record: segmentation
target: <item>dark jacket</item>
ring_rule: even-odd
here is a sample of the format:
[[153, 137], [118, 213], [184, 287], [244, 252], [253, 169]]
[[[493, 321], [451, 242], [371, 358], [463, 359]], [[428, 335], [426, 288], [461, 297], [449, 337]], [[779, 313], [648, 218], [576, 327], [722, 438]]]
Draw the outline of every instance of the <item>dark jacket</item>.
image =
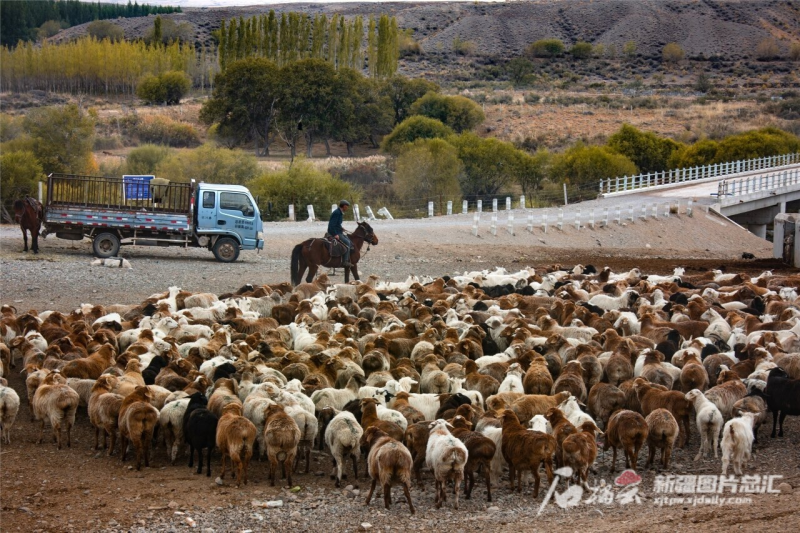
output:
[[338, 208], [333, 211], [330, 217], [327, 232], [332, 236], [338, 235], [342, 235], [344, 230], [342, 226], [343, 218], [343, 214], [342, 209]]

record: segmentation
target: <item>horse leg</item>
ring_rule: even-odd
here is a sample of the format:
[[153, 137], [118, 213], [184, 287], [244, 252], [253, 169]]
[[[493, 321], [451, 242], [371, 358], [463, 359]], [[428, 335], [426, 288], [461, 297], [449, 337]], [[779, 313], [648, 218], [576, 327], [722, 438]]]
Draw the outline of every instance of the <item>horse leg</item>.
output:
[[344, 272], [344, 282], [345, 284], [349, 283], [351, 267], [345, 267], [343, 268]]
[[39, 254], [38, 241], [39, 232], [38, 234], [38, 228], [36, 228], [31, 230], [32, 240], [32, 250], [34, 254]]
[[23, 252], [28, 252], [27, 230], [21, 224], [21, 228], [24, 242], [24, 247]]
[[306, 278], [306, 282], [311, 283], [314, 279], [317, 273], [318, 269], [318, 265], [312, 264], [307, 268], [309, 268], [309, 272], [307, 277]]
[[357, 268], [357, 264], [355, 263], [354, 262], [350, 268], [353, 274], [353, 276], [356, 281], [360, 280], [359, 275]]

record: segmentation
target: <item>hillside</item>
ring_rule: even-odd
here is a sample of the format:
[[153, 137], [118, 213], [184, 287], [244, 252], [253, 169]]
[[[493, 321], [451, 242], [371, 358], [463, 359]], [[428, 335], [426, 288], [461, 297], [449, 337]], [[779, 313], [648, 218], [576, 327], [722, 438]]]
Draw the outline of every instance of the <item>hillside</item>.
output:
[[[800, 3], [792, 0], [636, 0], [532, 0], [521, 2], [497, 3], [426, 2], [414, 3], [398, 3], [266, 4], [260, 6], [209, 8], [185, 8], [184, 12], [165, 16], [179, 22], [188, 22], [195, 29], [198, 43], [212, 44], [210, 32], [219, 26], [222, 19], [266, 13], [271, 9], [278, 11], [301, 11], [309, 13], [340, 13], [346, 15], [389, 13], [396, 15], [401, 28], [413, 30], [426, 55], [451, 53], [456, 38], [475, 42], [477, 55], [506, 58], [519, 54], [529, 43], [542, 38], [557, 38], [569, 44], [582, 40], [595, 44], [616, 45], [619, 49], [627, 41], [636, 41], [638, 53], [646, 57], [659, 56], [664, 45], [670, 42], [679, 42], [689, 58], [716, 55], [731, 60], [752, 58], [759, 42], [766, 38], [778, 39], [785, 53], [789, 41], [800, 41]], [[129, 38], [142, 37], [152, 26], [152, 17], [115, 20]], [[86, 24], [63, 30], [54, 40], [72, 39], [86, 32]]]

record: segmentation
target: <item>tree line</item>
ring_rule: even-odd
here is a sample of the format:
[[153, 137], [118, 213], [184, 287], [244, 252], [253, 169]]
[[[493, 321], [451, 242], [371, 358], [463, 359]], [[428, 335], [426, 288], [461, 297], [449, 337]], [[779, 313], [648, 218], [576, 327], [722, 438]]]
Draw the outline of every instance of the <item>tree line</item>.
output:
[[325, 14], [309, 15], [297, 12], [284, 12], [278, 15], [272, 10], [267, 14], [258, 15], [247, 19], [240, 17], [222, 21], [221, 27], [213, 33], [219, 41], [218, 51], [220, 66], [222, 70], [235, 61], [251, 57], [259, 57], [268, 59], [280, 66], [306, 58], [325, 60], [337, 69], [348, 68], [360, 71], [365, 68], [365, 59], [371, 77], [386, 77], [395, 74], [398, 64], [398, 27], [395, 17], [383, 15], [377, 20], [371, 15], [366, 23], [366, 37], [363, 17], [357, 16], [349, 19], [336, 13], [329, 19]]
[[77, 0], [39, 0], [35, 1], [8, 1], [0, 3], [0, 44], [11, 47], [16, 45], [20, 41], [37, 40], [39, 27], [50, 20], [64, 28], [96, 20], [146, 16], [150, 14], [168, 14], [182, 11], [179, 7], [161, 6], [153, 6], [136, 2], [125, 5], [95, 2], [85, 2]]
[[98, 40], [92, 37], [85, 37], [74, 41], [60, 44], [45, 42], [38, 46], [28, 42], [11, 49], [7, 47], [0, 48], [0, 87], [4, 91], [22, 92], [35, 89], [48, 91], [97, 94], [134, 94], [141, 78], [147, 74], [159, 75], [169, 71], [181, 71], [190, 76], [194, 84], [202, 88], [209, 86], [218, 68], [216, 49], [203, 47], [198, 50], [193, 44], [174, 42], [167, 45], [149, 45], [142, 41], [113, 41], [109, 39]]
[[294, 158], [300, 139], [305, 140], [306, 154], [310, 156], [315, 142], [324, 142], [328, 148], [329, 139], [344, 142], [350, 155], [355, 144], [366, 141], [377, 147], [379, 138], [387, 133], [408, 115], [410, 106], [427, 92], [438, 91], [438, 85], [419, 79], [411, 80], [397, 76], [378, 80], [367, 77], [357, 70], [342, 66], [337, 70], [331, 62], [321, 58], [300, 59], [281, 66], [264, 57], [250, 57], [232, 62], [216, 76], [212, 97], [203, 105], [200, 115], [202, 121], [211, 126], [211, 132], [217, 141], [232, 147], [252, 142], [257, 155], [269, 155], [269, 145], [278, 139], [286, 144]]

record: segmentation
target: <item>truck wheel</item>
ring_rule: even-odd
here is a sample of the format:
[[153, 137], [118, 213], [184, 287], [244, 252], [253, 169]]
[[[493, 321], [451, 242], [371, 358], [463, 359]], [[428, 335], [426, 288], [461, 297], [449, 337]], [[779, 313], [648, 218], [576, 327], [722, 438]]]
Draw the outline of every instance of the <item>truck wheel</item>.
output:
[[213, 248], [213, 252], [215, 257], [218, 261], [227, 263], [236, 261], [239, 255], [240, 248], [237, 241], [228, 237], [222, 237], [217, 240]]
[[116, 257], [120, 248], [120, 241], [116, 234], [105, 232], [96, 236], [93, 241], [93, 251], [95, 255], [100, 258]]

